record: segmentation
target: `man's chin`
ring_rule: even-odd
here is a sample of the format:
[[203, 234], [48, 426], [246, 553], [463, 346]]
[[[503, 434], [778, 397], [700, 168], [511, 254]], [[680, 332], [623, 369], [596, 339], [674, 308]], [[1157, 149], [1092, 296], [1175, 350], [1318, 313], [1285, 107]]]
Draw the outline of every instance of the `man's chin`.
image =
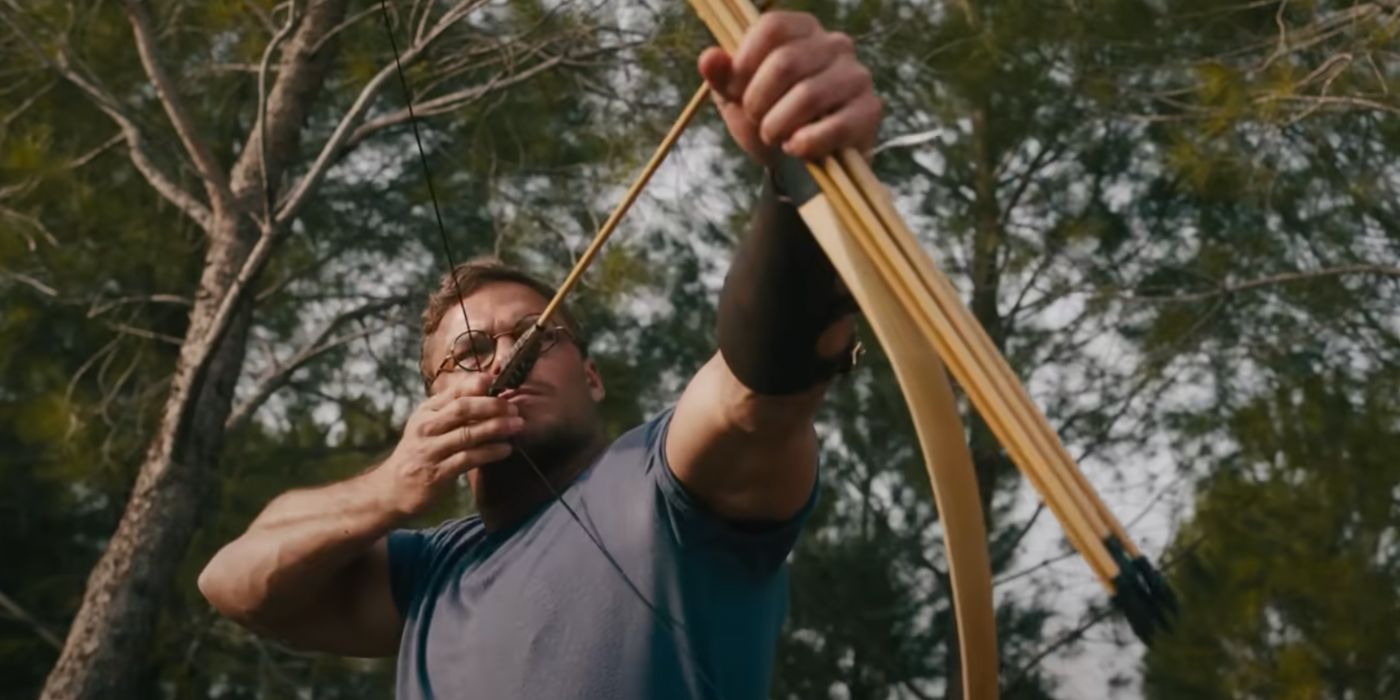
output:
[[535, 462], [541, 470], [548, 472], [561, 466], [580, 450], [587, 448], [591, 441], [590, 434], [573, 426], [561, 425], [547, 420], [533, 421], [527, 416], [524, 428], [515, 438], [516, 453], [523, 452], [522, 458], [527, 457]]

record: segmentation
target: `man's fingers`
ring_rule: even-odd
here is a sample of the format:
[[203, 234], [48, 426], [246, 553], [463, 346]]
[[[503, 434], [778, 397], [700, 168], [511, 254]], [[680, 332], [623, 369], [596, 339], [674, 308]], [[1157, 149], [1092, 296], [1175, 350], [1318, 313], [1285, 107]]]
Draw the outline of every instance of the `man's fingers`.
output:
[[842, 146], [849, 145], [868, 150], [868, 144], [854, 144], [856, 138], [868, 140], [870, 134], [874, 134], [883, 109], [883, 102], [872, 93], [853, 102], [848, 103], [837, 112], [798, 130], [784, 143], [783, 150], [790, 155], [806, 160], [817, 160], [829, 155]]
[[482, 372], [466, 373], [459, 371], [444, 374], [441, 378], [452, 378], [446, 388], [434, 394], [424, 401], [422, 407], [430, 410], [439, 410], [459, 398], [471, 396], [485, 396], [489, 388], [491, 378]]
[[724, 50], [718, 47], [712, 47], [702, 52], [698, 60], [698, 67], [699, 71], [710, 87], [714, 99], [721, 104], [732, 102], [737, 102], [742, 94], [741, 88], [737, 88], [734, 83], [735, 79], [731, 58]]
[[821, 31], [820, 23], [810, 14], [787, 11], [772, 11], [762, 15], [745, 34], [733, 56], [735, 72], [741, 81], [746, 81], [757, 73], [759, 67], [775, 48]]
[[840, 56], [826, 49], [829, 43], [825, 36], [813, 36], [783, 45], [773, 50], [762, 63], [744, 89], [741, 102], [745, 113], [753, 123], [760, 125], [770, 110], [786, 93], [809, 78], [821, 73]]
[[430, 459], [441, 460], [458, 451], [474, 449], [488, 444], [507, 441], [519, 433], [524, 425], [523, 419], [517, 416], [503, 416], [466, 424], [430, 438], [428, 452]]
[[854, 60], [837, 61], [819, 74], [808, 78], [790, 88], [767, 113], [760, 124], [760, 134], [765, 143], [773, 145], [783, 144], [799, 129], [816, 121], [870, 90], [872, 82], [869, 71]]
[[440, 477], [445, 479], [452, 478], [476, 468], [504, 459], [512, 453], [513, 447], [509, 442], [498, 442], [452, 453], [438, 463]]
[[464, 425], [502, 416], [519, 416], [519, 408], [507, 401], [496, 397], [478, 396], [462, 396], [454, 399], [437, 410], [426, 415], [419, 425], [419, 434], [423, 436], [432, 436], [444, 434]]

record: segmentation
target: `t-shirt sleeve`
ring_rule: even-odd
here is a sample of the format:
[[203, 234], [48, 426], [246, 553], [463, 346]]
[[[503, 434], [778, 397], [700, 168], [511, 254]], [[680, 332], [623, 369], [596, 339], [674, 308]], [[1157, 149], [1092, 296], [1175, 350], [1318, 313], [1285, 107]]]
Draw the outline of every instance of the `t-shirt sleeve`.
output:
[[748, 522], [728, 520], [708, 510], [687, 489], [674, 474], [666, 458], [665, 442], [674, 409], [668, 409], [648, 426], [648, 466], [660, 494], [664, 513], [678, 542], [683, 548], [702, 547], [719, 547], [762, 571], [771, 571], [782, 563], [794, 547], [803, 526], [815, 507], [819, 490], [820, 473], [804, 506], [791, 518], [780, 521]]
[[420, 572], [425, 569], [425, 551], [428, 545], [428, 535], [426, 530], [399, 529], [390, 532], [387, 538], [388, 560], [391, 594], [400, 614], [407, 618], [411, 606]]
[[476, 521], [475, 517], [450, 520], [435, 527], [424, 529], [399, 529], [391, 531], [387, 537], [388, 560], [391, 595], [401, 615], [407, 617], [422, 585], [445, 550], [450, 549], [455, 541], [465, 535], [465, 531]]

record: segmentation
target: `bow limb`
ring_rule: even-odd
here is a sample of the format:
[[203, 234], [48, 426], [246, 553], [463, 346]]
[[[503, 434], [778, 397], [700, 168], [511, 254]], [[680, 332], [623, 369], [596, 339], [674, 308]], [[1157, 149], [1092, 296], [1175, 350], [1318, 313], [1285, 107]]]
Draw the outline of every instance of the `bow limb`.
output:
[[997, 697], [998, 653], [986, 532], [975, 472], [948, 375], [918, 330], [894, 288], [883, 280], [872, 258], [855, 244], [826, 196], [814, 196], [800, 206], [800, 214], [862, 308], [864, 319], [874, 332], [891, 363], [908, 406], [918, 436], [943, 529], [958, 632], [964, 698], [978, 700]]

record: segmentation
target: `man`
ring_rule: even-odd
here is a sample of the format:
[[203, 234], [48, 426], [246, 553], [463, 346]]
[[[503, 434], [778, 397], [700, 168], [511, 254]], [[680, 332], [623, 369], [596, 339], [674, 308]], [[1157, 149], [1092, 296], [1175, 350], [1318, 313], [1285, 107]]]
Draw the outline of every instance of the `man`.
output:
[[[199, 578], [200, 589], [218, 610], [252, 628], [304, 648], [357, 656], [398, 656], [398, 695], [403, 698], [759, 698], [768, 694], [779, 628], [786, 613], [787, 583], [783, 562], [815, 497], [817, 441], [811, 424], [827, 383], [845, 365], [854, 329], [839, 279], [769, 175], [750, 230], [738, 250], [720, 300], [720, 350], [691, 381], [674, 409], [610, 442], [603, 434], [597, 408], [605, 384], [567, 312], [548, 329], [548, 347], [522, 386], [493, 398], [485, 394], [519, 334], [549, 301], [550, 289], [515, 270], [486, 260], [459, 266], [431, 299], [425, 317], [422, 366], [430, 397], [411, 414], [398, 447], [386, 461], [362, 475], [330, 486], [289, 492], [272, 501], [243, 535], [217, 553]], [[848, 37], [825, 31], [810, 15], [779, 12], [763, 16], [733, 56], [713, 47], [700, 56], [699, 67], [736, 142], [765, 169], [787, 155], [814, 160], [845, 146], [870, 149], [882, 107]], [[480, 514], [420, 531], [398, 529], [404, 521], [425, 511], [465, 473]]]

